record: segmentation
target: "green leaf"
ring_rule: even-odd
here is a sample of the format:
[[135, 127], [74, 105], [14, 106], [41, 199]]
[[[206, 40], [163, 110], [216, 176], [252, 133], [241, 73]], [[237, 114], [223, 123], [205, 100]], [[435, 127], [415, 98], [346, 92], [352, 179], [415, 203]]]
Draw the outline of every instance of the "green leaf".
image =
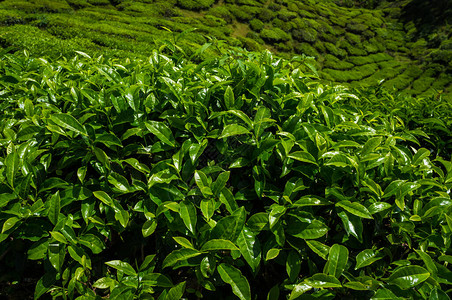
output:
[[328, 257], [327, 264], [325, 265], [324, 272], [337, 278], [339, 278], [346, 267], [348, 261], [348, 257], [349, 251], [344, 245], [334, 244], [330, 249]]
[[142, 231], [143, 237], [147, 237], [151, 235], [155, 232], [157, 225], [157, 223], [155, 219], [151, 219], [153, 220], [148, 220], [144, 223], [142, 227]]
[[394, 161], [395, 161], [394, 157], [391, 152], [388, 152], [385, 157], [384, 162], [384, 168], [386, 175], [386, 176], [390, 176], [393, 170], [394, 166]]
[[290, 251], [287, 257], [286, 264], [286, 271], [289, 277], [289, 280], [292, 282], [296, 281], [301, 269], [301, 264], [302, 260], [300, 256], [297, 251], [293, 250], [291, 251]]
[[113, 289], [114, 287], [117, 283], [113, 278], [103, 277], [94, 282], [93, 287], [95, 288], [102, 289], [106, 289], [108, 288]]
[[59, 215], [60, 213], [60, 198], [59, 191], [58, 191], [53, 195], [51, 196], [50, 201], [48, 216], [49, 220], [55, 225], [57, 224]]
[[[97, 147], [93, 147], [93, 151], [98, 161], [101, 162], [104, 167], [109, 170], [110, 168], [110, 159], [108, 155], [101, 149]], [[104, 170], [103, 172], [105, 172]]]
[[11, 151], [7, 156], [5, 160], [6, 168], [6, 175], [8, 182], [12, 188], [14, 185], [15, 176], [19, 169], [20, 165], [20, 159], [19, 157], [14, 146], [12, 144]]
[[251, 216], [246, 223], [247, 225], [251, 230], [259, 232], [259, 231], [263, 230], [268, 223], [269, 219], [269, 218], [268, 214], [264, 212], [259, 212], [261, 213], [257, 213]]
[[99, 142], [110, 148], [113, 146], [121, 147], [122, 148], [123, 146], [120, 139], [113, 134], [111, 133], [104, 133], [102, 134], [96, 135], [95, 140], [95, 142]]
[[423, 160], [430, 155], [430, 151], [424, 148], [420, 148], [413, 157], [412, 161], [412, 165], [416, 166], [422, 163]]
[[370, 299], [375, 300], [397, 300], [402, 299], [398, 297], [390, 290], [383, 288], [379, 288], [381, 289], [378, 289], [374, 296]]
[[287, 209], [287, 208], [281, 205], [273, 205], [271, 210], [268, 216], [268, 221], [271, 229], [272, 228], [278, 223], [278, 222], [282, 216], [286, 213]]
[[34, 107], [33, 103], [30, 99], [26, 99], [24, 103], [24, 107], [25, 113], [27, 116], [27, 117], [31, 118], [34, 114]]
[[306, 282], [302, 282], [296, 285], [295, 285], [289, 297], [289, 300], [294, 300], [306, 292], [312, 289], [312, 286], [306, 283]]
[[83, 184], [86, 174], [87, 170], [87, 167], [85, 166], [81, 166], [83, 167], [78, 168], [77, 172], [77, 176], [81, 183]]
[[29, 249], [27, 253], [28, 255], [28, 259], [33, 260], [40, 260], [45, 258], [49, 245], [49, 240], [47, 239], [42, 239], [34, 243]]
[[361, 251], [356, 257], [356, 265], [355, 270], [369, 265], [383, 258], [384, 256], [379, 253], [379, 252], [372, 249], [368, 249]]
[[156, 256], [155, 254], [150, 254], [152, 255], [147, 255], [139, 268], [139, 272], [144, 272], [142, 271], [150, 270], [148, 269], [152, 266], [151, 264], [154, 260]]
[[68, 226], [69, 225], [64, 225], [64, 227], [60, 229], [60, 231], [67, 240], [70, 243], [75, 245], [76, 243], [77, 245], [77, 238], [75, 232], [72, 227]]
[[281, 250], [282, 249], [273, 248], [269, 250], [268, 251], [266, 255], [266, 261], [271, 260], [277, 257], [279, 254]]
[[57, 241], [64, 244], [67, 244], [67, 241], [63, 234], [59, 233], [61, 232], [55, 231], [50, 231], [50, 235]]
[[127, 102], [131, 108], [135, 111], [138, 111], [140, 106], [140, 99], [138, 94], [139, 90], [139, 86], [137, 85], [133, 85], [128, 87], [127, 87], [124, 92], [124, 97], [126, 98]]
[[441, 287], [435, 287], [430, 294], [429, 300], [450, 300], [450, 298], [448, 294], [445, 294], [447, 293], [439, 288]]
[[244, 111], [236, 110], [229, 110], [224, 113], [226, 113], [234, 115], [239, 118], [250, 128], [253, 126], [253, 123], [246, 113], [242, 112]]
[[169, 127], [162, 122], [152, 121], [146, 121], [145, 124], [146, 128], [159, 139], [164, 143], [173, 147], [175, 146], [175, 140], [173, 135]]
[[115, 173], [111, 173], [108, 177], [108, 182], [111, 184], [118, 190], [125, 193], [129, 192], [130, 188], [129, 184], [126, 178], [119, 174]]
[[423, 260], [425, 265], [432, 276], [436, 276], [438, 272], [438, 270], [433, 260], [428, 254], [423, 251], [419, 250], [415, 250], [415, 251], [421, 258]]
[[15, 199], [18, 198], [17, 195], [8, 193], [0, 193], [0, 208], [2, 208], [6, 206], [10, 201]]
[[374, 219], [368, 210], [368, 209], [361, 204], [356, 202], [351, 202], [347, 200], [343, 200], [339, 202], [335, 205], [341, 207], [352, 214], [357, 216], [361, 218], [372, 219]]
[[173, 240], [177, 242], [180, 245], [185, 248], [194, 249], [195, 249], [192, 243], [187, 239], [183, 237], [173, 237]]
[[337, 279], [333, 276], [321, 273], [318, 273], [305, 280], [305, 283], [314, 288], [333, 288], [340, 287], [342, 286], [338, 279]]
[[240, 125], [235, 124], [232, 124], [225, 126], [222, 132], [218, 138], [219, 139], [237, 135], [246, 134], [250, 133], [250, 131], [244, 127]]
[[228, 240], [218, 239], [212, 239], [208, 241], [202, 246], [201, 251], [207, 251], [226, 250], [239, 250], [239, 249], [235, 244]]
[[438, 261], [442, 262], [446, 262], [452, 264], [452, 256], [450, 255], [442, 255], [438, 257]]
[[212, 198], [208, 199], [202, 199], [200, 204], [200, 208], [202, 213], [207, 220], [208, 222], [210, 219], [213, 215], [215, 211], [216, 204], [214, 199]]
[[149, 167], [144, 164], [140, 163], [137, 159], [133, 158], [129, 158], [120, 162], [125, 162], [134, 168], [138, 171], [139, 171], [146, 174], [150, 173]]
[[220, 276], [223, 281], [231, 286], [233, 292], [239, 299], [244, 300], [251, 300], [251, 293], [249, 284], [246, 278], [242, 275], [240, 271], [234, 267], [228, 264], [222, 264], [219, 265], [217, 269]]
[[396, 198], [402, 198], [409, 193], [412, 192], [422, 186], [418, 183], [412, 182], [406, 182], [402, 184], [398, 190], [396, 196]]
[[88, 135], [86, 130], [84, 126], [80, 124], [78, 120], [71, 115], [69, 114], [63, 113], [59, 113], [57, 114], [53, 114], [49, 117], [53, 122], [59, 126], [72, 131], [79, 134], [86, 136]]
[[321, 257], [326, 260], [330, 250], [330, 247], [320, 242], [313, 240], [305, 240], [306, 243], [311, 250]]
[[243, 228], [237, 239], [237, 245], [239, 246], [240, 252], [245, 260], [251, 268], [253, 272], [256, 272], [261, 260], [261, 249], [259, 239], [256, 239], [256, 234], [252, 231], [246, 227]]
[[115, 219], [120, 222], [120, 223], [123, 228], [127, 227], [127, 225], [129, 221], [130, 215], [129, 217], [129, 212], [121, 208], [120, 209], [116, 208], [117, 210], [115, 213]]
[[[352, 164], [353, 160], [349, 157], [341, 153], [338, 153], [331, 157], [325, 164], [327, 166], [332, 166], [344, 168], [347, 167], [354, 165]], [[321, 156], [326, 157], [327, 153], [329, 155], [330, 153], [328, 152], [324, 154]]]
[[92, 234], [86, 234], [80, 237], [79, 238], [79, 243], [85, 246], [89, 249], [95, 254], [99, 254], [101, 252], [105, 249], [105, 245], [104, 244], [100, 238]]
[[328, 233], [328, 227], [320, 221], [314, 219], [311, 223], [299, 222], [293, 224], [286, 229], [286, 232], [289, 234], [302, 239], [316, 239], [321, 237]]
[[8, 218], [3, 224], [1, 233], [3, 234], [5, 232], [12, 228], [16, 225], [19, 220], [20, 222], [20, 218], [16, 217], [10, 217], [12, 218]]
[[114, 260], [106, 262], [105, 263], [105, 264], [117, 270], [122, 272], [126, 275], [137, 276], [137, 274], [133, 267], [129, 264], [129, 263], [118, 260]]
[[214, 228], [212, 229], [211, 234], [211, 238], [220, 239], [226, 239], [231, 241], [235, 241], [239, 235], [242, 230], [245, 223], [246, 215], [244, 207], [241, 207], [235, 211], [233, 215], [224, 217], [218, 221]]
[[288, 155], [288, 157], [299, 161], [313, 164], [317, 165], [317, 163], [315, 159], [310, 153], [303, 151], [297, 151]]
[[228, 172], [223, 172], [219, 174], [216, 180], [212, 185], [212, 191], [215, 196], [218, 196], [225, 186], [230, 176], [230, 171], [226, 171]]
[[362, 237], [363, 227], [362, 222], [360, 218], [354, 215], [348, 215], [346, 212], [342, 210], [337, 213], [343, 223], [345, 231], [347, 232], [347, 235], [351, 235], [355, 237], [358, 241], [362, 242]]
[[195, 206], [189, 200], [185, 200], [181, 202], [180, 201], [180, 205], [179, 214], [188, 230], [192, 233], [195, 234], [196, 231], [197, 215]]
[[82, 248], [80, 247], [74, 246], [72, 245], [68, 247], [68, 253], [70, 254], [71, 258], [78, 262], [81, 265], [85, 268], [91, 269], [91, 261], [90, 259]]
[[382, 141], [382, 137], [372, 137], [365, 143], [360, 153], [362, 157], [372, 152], [380, 145]]
[[303, 196], [303, 197], [296, 201], [292, 204], [292, 207], [314, 206], [326, 205], [331, 204], [327, 201], [322, 199], [316, 198], [309, 196]]
[[219, 199], [221, 203], [225, 205], [226, 208], [229, 213], [233, 213], [234, 211], [238, 209], [238, 206], [234, 197], [234, 196], [231, 191], [227, 188], [223, 188], [223, 189], [221, 192]]
[[151, 273], [143, 276], [142, 281], [144, 284], [152, 286], [167, 287], [173, 287], [173, 284], [170, 279], [166, 277], [166, 276], [159, 273]]
[[267, 300], [278, 300], [280, 295], [279, 285], [274, 285], [270, 290], [267, 295]]
[[183, 249], [175, 250], [172, 252], [164, 259], [163, 264], [163, 268], [170, 267], [181, 261], [187, 260], [187, 259], [195, 257], [203, 253], [197, 251], [197, 250], [185, 248]]
[[183, 281], [170, 289], [167, 294], [165, 300], [177, 300], [181, 299], [185, 291], [186, 283], [186, 281]]
[[397, 192], [399, 188], [405, 181], [403, 180], [395, 180], [388, 185], [384, 191], [383, 197], [381, 198], [386, 198], [391, 196], [397, 193]]
[[108, 194], [103, 191], [96, 191], [92, 193], [96, 198], [100, 200], [106, 205], [110, 207], [113, 206], [113, 201]]
[[35, 290], [34, 293], [34, 298], [35, 300], [39, 298], [48, 291], [49, 291], [52, 286], [56, 281], [56, 274], [53, 272], [46, 272], [43, 277], [40, 278], [36, 284]]
[[84, 52], [80, 51], [73, 51], [80, 55], [86, 58], [91, 59], [91, 56], [90, 56]]
[[216, 258], [210, 255], [207, 255], [207, 256], [203, 258], [200, 265], [200, 269], [202, 274], [205, 278], [210, 278], [214, 273], [216, 269]]
[[262, 107], [259, 107], [256, 113], [254, 120], [254, 129], [255, 135], [259, 140], [263, 133], [265, 128], [267, 128], [269, 123], [273, 122], [275, 120], [270, 119], [271, 115], [271, 114], [270, 110], [266, 107], [260, 106]]
[[235, 100], [234, 93], [231, 87], [229, 85], [226, 89], [224, 96], [224, 100], [226, 108], [229, 110], [229, 109], [233, 109], [235, 106]]
[[409, 265], [411, 266], [406, 266], [398, 268], [397, 270], [392, 273], [388, 280], [389, 283], [394, 284], [403, 289], [407, 289], [415, 286], [421, 283], [429, 278], [430, 274], [427, 270], [422, 267], [414, 265]]
[[204, 172], [197, 170], [196, 169], [194, 176], [195, 181], [202, 194], [206, 197], [213, 195], [212, 191], [210, 187], [209, 180], [207, 176]]
[[368, 207], [368, 209], [369, 213], [374, 214], [391, 208], [392, 206], [391, 204], [384, 202], [376, 202], [372, 204]]
[[64, 246], [59, 244], [60, 243], [51, 243], [49, 244], [48, 253], [48, 258], [51, 264], [55, 270], [59, 273], [61, 272], [61, 269], [64, 262], [65, 256], [66, 251]]
[[345, 282], [344, 287], [354, 290], [368, 291], [370, 288], [369, 286], [362, 283], [358, 281], [350, 281], [346, 283]]

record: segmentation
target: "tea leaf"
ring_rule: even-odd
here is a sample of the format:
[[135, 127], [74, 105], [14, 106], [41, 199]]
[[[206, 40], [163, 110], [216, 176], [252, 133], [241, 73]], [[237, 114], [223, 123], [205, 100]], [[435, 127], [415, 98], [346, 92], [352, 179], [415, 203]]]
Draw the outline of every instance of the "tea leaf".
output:
[[49, 117], [53, 122], [59, 126], [72, 131], [79, 134], [86, 136], [88, 135], [86, 130], [84, 126], [80, 124], [80, 122], [70, 114], [58, 113], [60, 114], [53, 114]]
[[233, 292], [239, 299], [244, 300], [251, 300], [251, 294], [249, 284], [246, 278], [242, 274], [239, 270], [232, 266], [227, 264], [220, 264], [217, 269], [220, 276], [223, 281], [231, 286]]
[[430, 277], [430, 273], [425, 269], [419, 266], [411, 265], [413, 266], [408, 266], [402, 267], [398, 269], [392, 273], [388, 280], [391, 283], [396, 285], [402, 289], [407, 289], [415, 286], [426, 280]]
[[343, 208], [352, 214], [357, 216], [361, 218], [372, 219], [373, 219], [372, 215], [370, 213], [367, 208], [362, 205], [362, 204], [354, 202], [351, 202], [347, 200], [344, 200], [337, 203], [335, 205]]

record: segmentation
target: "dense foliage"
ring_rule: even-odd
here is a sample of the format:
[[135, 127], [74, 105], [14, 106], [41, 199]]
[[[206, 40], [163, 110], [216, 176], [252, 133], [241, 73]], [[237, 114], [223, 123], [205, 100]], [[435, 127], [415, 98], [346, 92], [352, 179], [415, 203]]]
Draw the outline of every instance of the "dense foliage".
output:
[[194, 28], [199, 29], [185, 35], [180, 42], [186, 48], [194, 49], [207, 42], [212, 37], [227, 41], [229, 45], [243, 47], [249, 50], [262, 50], [266, 48], [286, 57], [304, 54], [317, 58], [320, 77], [326, 81], [356, 86], [377, 84], [382, 79], [386, 88], [402, 91], [408, 94], [425, 96], [441, 93], [452, 95], [452, 6], [443, 0], [268, 0], [228, 0], [224, 1], [200, 0], [0, 0], [0, 46], [4, 48], [12, 47], [13, 51], [27, 49], [31, 54], [57, 57], [61, 55], [70, 57], [74, 50], [119, 57], [147, 57], [162, 44], [161, 40], [173, 36], [166, 29], [178, 32]]
[[[241, 299], [330, 299], [334, 298], [411, 299], [449, 299], [452, 282], [451, 262], [452, 206], [450, 191], [452, 184], [452, 164], [450, 154], [451, 103], [441, 98], [415, 101], [376, 90], [355, 92], [339, 86], [326, 86], [318, 82], [311, 61], [302, 56], [287, 60], [272, 56], [271, 52], [254, 53], [235, 50], [204, 58], [205, 51], [222, 51], [207, 43], [190, 57], [175, 48], [165, 53], [154, 51], [147, 60], [92, 58], [82, 52], [70, 59], [55, 60], [18, 54], [2, 54], [0, 62], [0, 109], [0, 265], [3, 282], [36, 282], [35, 299], [45, 295], [66, 299], [168, 299], [235, 296]], [[13, 294], [18, 290], [3, 285], [3, 292]], [[423, 109], [411, 109], [420, 102]]]

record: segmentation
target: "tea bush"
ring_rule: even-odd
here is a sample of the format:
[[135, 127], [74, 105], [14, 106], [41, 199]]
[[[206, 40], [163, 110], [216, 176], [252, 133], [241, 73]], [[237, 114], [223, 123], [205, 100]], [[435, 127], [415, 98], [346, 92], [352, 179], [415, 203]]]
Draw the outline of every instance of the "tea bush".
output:
[[268, 28], [264, 28], [260, 33], [260, 37], [264, 40], [270, 43], [273, 43], [281, 41], [286, 41], [290, 39], [290, 37], [286, 32], [281, 29], [277, 28], [270, 29]]
[[178, 0], [177, 4], [183, 8], [185, 8], [191, 10], [196, 10], [207, 9], [216, 1], [212, 0]]
[[259, 32], [264, 28], [264, 24], [261, 20], [257, 19], [254, 19], [250, 21], [250, 25], [249, 23], [251, 29], [257, 32]]
[[[46, 294], [62, 299], [173, 299], [233, 295], [242, 299], [446, 299], [452, 290], [451, 249], [452, 220], [451, 103], [439, 95], [434, 99], [401, 97], [380, 87], [353, 90], [319, 83], [311, 58], [295, 57], [289, 60], [274, 56], [268, 51], [256, 53], [233, 49], [226, 51], [215, 40], [190, 54], [177, 44], [163, 40], [147, 59], [114, 59], [103, 56], [92, 58], [82, 51], [66, 58], [55, 59], [2, 52], [0, 58], [0, 121], [0, 266], [4, 281], [36, 281], [35, 300]], [[14, 294], [14, 286], [2, 287]]]

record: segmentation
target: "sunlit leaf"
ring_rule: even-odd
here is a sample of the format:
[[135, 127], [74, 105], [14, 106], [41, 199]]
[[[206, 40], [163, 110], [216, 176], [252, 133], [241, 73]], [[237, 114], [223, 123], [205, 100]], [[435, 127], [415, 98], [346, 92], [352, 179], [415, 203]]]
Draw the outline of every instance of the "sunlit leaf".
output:
[[222, 132], [218, 138], [224, 138], [237, 135], [246, 134], [250, 133], [249, 130], [244, 127], [240, 125], [234, 124], [230, 124], [226, 126], [225, 126]]
[[367, 208], [361, 204], [356, 202], [351, 202], [347, 200], [343, 200], [335, 204], [338, 206], [344, 208], [344, 209], [352, 214], [362, 218], [371, 219], [373, 218]]
[[106, 262], [105, 263], [106, 265], [122, 272], [127, 275], [131, 275], [136, 276], [137, 274], [133, 267], [129, 264], [129, 263], [118, 260], [114, 260]]
[[422, 267], [413, 265], [409, 266], [402, 267], [398, 269], [392, 273], [388, 280], [389, 282], [398, 286], [403, 289], [407, 289], [415, 286], [426, 280], [430, 277], [430, 273]]
[[50, 119], [56, 124], [64, 128], [83, 135], [88, 135], [86, 130], [85, 128], [76, 118], [69, 114], [51, 114]]

